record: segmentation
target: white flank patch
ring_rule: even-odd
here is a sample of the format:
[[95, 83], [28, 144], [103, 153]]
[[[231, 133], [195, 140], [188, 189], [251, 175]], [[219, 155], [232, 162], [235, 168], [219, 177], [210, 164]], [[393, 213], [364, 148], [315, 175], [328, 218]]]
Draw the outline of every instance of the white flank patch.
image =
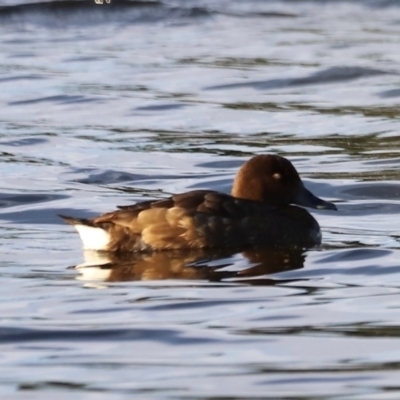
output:
[[107, 250], [107, 246], [110, 240], [109, 234], [103, 229], [84, 225], [73, 225], [78, 232], [80, 236], [83, 243], [83, 248], [90, 250]]

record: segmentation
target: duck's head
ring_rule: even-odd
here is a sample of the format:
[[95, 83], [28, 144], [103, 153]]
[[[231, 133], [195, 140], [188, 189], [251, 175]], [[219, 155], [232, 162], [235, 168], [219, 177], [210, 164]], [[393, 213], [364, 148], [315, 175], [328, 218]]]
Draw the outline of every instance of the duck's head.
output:
[[336, 206], [332, 203], [323, 200], [317, 197], [307, 190], [302, 182], [298, 173], [290, 161], [285, 158], [275, 155], [257, 155], [252, 158], [243, 165], [238, 172], [233, 185], [232, 192], [232, 196], [239, 198], [262, 202], [276, 206], [283, 206], [291, 204], [319, 209], [328, 209], [337, 210]]

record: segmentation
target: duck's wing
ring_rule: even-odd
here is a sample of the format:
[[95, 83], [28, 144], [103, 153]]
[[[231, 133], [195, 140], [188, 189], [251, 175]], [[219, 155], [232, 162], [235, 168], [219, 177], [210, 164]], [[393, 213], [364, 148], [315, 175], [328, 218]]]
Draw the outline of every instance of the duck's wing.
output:
[[[107, 213], [91, 219], [92, 223], [107, 223], [105, 222], [121, 223], [124, 219], [129, 220], [137, 218], [139, 214], [145, 211], [149, 211], [145, 214], [150, 214], [157, 215], [162, 210], [167, 210], [178, 207], [185, 210], [189, 214], [195, 213], [199, 207], [203, 204], [208, 194], [217, 193], [217, 192], [202, 190], [195, 190], [197, 191], [192, 191], [181, 194], [174, 195], [168, 198], [160, 200], [152, 200], [140, 202], [132, 205], [118, 206], [118, 210]], [[220, 194], [223, 196], [231, 196]]]
[[112, 251], [134, 251], [155, 250], [210, 247], [209, 226], [216, 225], [216, 221], [228, 218], [233, 210], [231, 203], [233, 198], [226, 194], [205, 190], [197, 190], [180, 194], [162, 200], [146, 201], [127, 206], [123, 206], [119, 209], [90, 219], [84, 219], [65, 216], [61, 216], [66, 222], [74, 226], [80, 235], [85, 249]]
[[[198, 214], [205, 214], [205, 216], [237, 219], [257, 214], [261, 204], [252, 201], [237, 199], [230, 195], [214, 191], [204, 190], [196, 190], [174, 195], [166, 199], [147, 201], [125, 206], [118, 206], [118, 210], [104, 214], [91, 220], [91, 222], [95, 224], [111, 222], [118, 224], [126, 225], [127, 222], [137, 218], [142, 214], [157, 216], [162, 212], [167, 210], [178, 209], [186, 216], [194, 216]], [[274, 207], [267, 207], [272, 209]]]
[[[88, 220], [63, 218], [78, 230], [86, 248], [94, 248], [91, 241], [96, 233], [105, 245], [100, 248], [95, 246], [95, 250], [122, 251], [132, 251], [213, 247], [223, 247], [230, 246], [233, 239], [239, 246], [245, 239], [240, 231], [258, 221], [265, 207], [259, 203], [246, 200], [237, 199], [227, 194], [211, 191], [197, 190], [176, 195], [163, 200], [141, 202], [134, 205], [124, 206], [117, 210]], [[99, 229], [90, 231], [86, 238], [87, 246], [81, 232], [87, 233], [88, 229], [83, 229], [82, 224], [85, 228], [89, 227]]]

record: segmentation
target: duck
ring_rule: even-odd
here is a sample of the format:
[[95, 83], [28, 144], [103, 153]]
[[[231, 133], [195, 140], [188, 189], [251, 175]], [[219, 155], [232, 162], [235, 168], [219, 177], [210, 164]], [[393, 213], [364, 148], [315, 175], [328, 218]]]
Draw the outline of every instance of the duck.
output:
[[320, 226], [316, 220], [304, 207], [325, 210], [338, 210], [334, 204], [317, 197], [305, 187], [297, 171], [291, 162], [282, 156], [271, 154], [254, 155], [241, 166], [234, 180], [231, 194], [210, 190], [193, 190], [163, 199], [144, 201], [132, 205], [118, 206], [116, 210], [89, 219], [58, 215], [67, 223], [73, 226], [78, 232], [82, 241], [84, 250], [104, 251], [117, 253], [132, 252], [148, 252], [166, 250], [219, 248], [243, 248], [255, 246], [278, 246], [311, 247], [320, 244], [322, 236]]

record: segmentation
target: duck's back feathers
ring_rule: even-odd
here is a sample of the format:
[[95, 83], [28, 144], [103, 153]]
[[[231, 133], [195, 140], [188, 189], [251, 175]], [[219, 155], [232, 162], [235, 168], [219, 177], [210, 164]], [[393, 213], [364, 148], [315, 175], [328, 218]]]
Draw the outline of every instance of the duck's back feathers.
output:
[[[313, 217], [301, 208], [290, 206], [278, 208], [258, 202], [234, 198], [229, 195], [213, 191], [197, 190], [173, 196], [164, 200], [148, 201], [128, 206], [123, 206], [118, 210], [90, 219], [80, 219], [62, 216], [65, 221], [73, 225], [79, 232], [85, 249], [112, 251], [136, 251], [216, 247], [239, 247], [260, 244], [298, 244], [299, 238], [303, 245], [319, 242], [319, 227]], [[301, 220], [301, 227], [290, 227], [295, 219]]]

